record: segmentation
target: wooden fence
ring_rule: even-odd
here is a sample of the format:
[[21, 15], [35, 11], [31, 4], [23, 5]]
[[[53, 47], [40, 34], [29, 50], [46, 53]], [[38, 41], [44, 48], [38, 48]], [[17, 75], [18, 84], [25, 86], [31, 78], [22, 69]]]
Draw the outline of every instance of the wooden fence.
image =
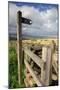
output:
[[[52, 51], [51, 47], [42, 47], [42, 58], [39, 57], [35, 54], [29, 49], [27, 47], [25, 48], [24, 49], [24, 55], [25, 53], [24, 62], [26, 67], [30, 73], [34, 80], [38, 87], [39, 86], [47, 86], [51, 84], [52, 79], [55, 80], [57, 79], [57, 76], [52, 73], [52, 64], [57, 74], [57, 68], [56, 70], [57, 66], [55, 62], [55, 65], [52, 61]], [[36, 75], [33, 69], [29, 63], [28, 64], [29, 60], [31, 60], [32, 58], [33, 62], [34, 62], [39, 66], [41, 70], [40, 77], [37, 76], [39, 75]]]

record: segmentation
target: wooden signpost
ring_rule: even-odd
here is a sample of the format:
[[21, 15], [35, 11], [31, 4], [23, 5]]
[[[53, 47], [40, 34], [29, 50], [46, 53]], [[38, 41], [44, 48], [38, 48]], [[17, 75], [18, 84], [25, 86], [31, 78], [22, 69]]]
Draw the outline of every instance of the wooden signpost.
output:
[[21, 85], [23, 83], [22, 74], [23, 66], [22, 68], [23, 64], [23, 60], [22, 57], [23, 59], [22, 54], [22, 23], [26, 24], [30, 24], [28, 25], [32, 24], [31, 20], [26, 18], [22, 17], [22, 13], [23, 12], [19, 11], [17, 13], [17, 49], [18, 61], [18, 76], [19, 84]]
[[18, 61], [18, 80], [20, 85], [22, 82], [22, 36], [21, 38], [22, 32], [22, 26], [21, 22], [22, 18], [21, 19], [22, 15], [22, 14], [19, 10], [17, 13], [17, 49]]

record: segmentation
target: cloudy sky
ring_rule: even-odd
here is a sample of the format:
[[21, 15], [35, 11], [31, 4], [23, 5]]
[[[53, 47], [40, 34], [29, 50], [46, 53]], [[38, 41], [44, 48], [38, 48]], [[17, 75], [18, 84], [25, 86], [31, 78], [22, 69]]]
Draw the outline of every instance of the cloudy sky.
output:
[[57, 37], [58, 29], [58, 5], [54, 4], [56, 5], [52, 4], [46, 4], [34, 3], [30, 3], [16, 2], [9, 2], [9, 25], [8, 23], [9, 34], [16, 34], [16, 28], [17, 30], [16, 21], [17, 23], [16, 19], [17, 21], [16, 16], [18, 10], [22, 11], [22, 16], [28, 18], [32, 20], [32, 24], [31, 25], [23, 24], [22, 25], [22, 35], [25, 36], [42, 37], [40, 36], [44, 37], [48, 36], [46, 37]]

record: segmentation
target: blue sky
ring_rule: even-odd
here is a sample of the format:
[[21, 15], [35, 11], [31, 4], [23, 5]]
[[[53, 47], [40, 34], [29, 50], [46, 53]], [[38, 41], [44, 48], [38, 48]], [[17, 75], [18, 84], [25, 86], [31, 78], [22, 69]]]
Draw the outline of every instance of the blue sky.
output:
[[56, 4], [48, 4], [38, 3], [34, 3], [22, 2], [11, 2], [10, 0], [10, 3], [16, 4], [16, 6], [20, 7], [24, 5], [25, 7], [25, 5], [28, 6], [33, 6], [38, 9], [42, 11], [45, 10], [53, 8], [58, 8], [58, 5]]
[[58, 28], [58, 5], [56, 4], [48, 4], [34, 3], [20, 2], [9, 2], [9, 33], [12, 33], [10, 34], [15, 33], [16, 33], [16, 26], [17, 28], [16, 23], [16, 14], [18, 10], [22, 11], [22, 16], [27, 18], [31, 19], [33, 23], [31, 23], [33, 24], [29, 26], [29, 25], [22, 24], [22, 34], [25, 36], [29, 36], [27, 35], [37, 37], [43, 36], [56, 37], [57, 36]]

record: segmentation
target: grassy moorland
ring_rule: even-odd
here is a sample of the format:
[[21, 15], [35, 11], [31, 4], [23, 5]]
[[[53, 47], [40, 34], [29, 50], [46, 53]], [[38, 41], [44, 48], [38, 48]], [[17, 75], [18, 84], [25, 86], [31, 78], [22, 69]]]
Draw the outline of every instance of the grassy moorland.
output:
[[[9, 88], [14, 88], [25, 87], [24, 82], [23, 85], [19, 85], [18, 80], [18, 66], [17, 57], [16, 46], [16, 42], [9, 42]], [[24, 72], [23, 74], [23, 79], [24, 77]]]

